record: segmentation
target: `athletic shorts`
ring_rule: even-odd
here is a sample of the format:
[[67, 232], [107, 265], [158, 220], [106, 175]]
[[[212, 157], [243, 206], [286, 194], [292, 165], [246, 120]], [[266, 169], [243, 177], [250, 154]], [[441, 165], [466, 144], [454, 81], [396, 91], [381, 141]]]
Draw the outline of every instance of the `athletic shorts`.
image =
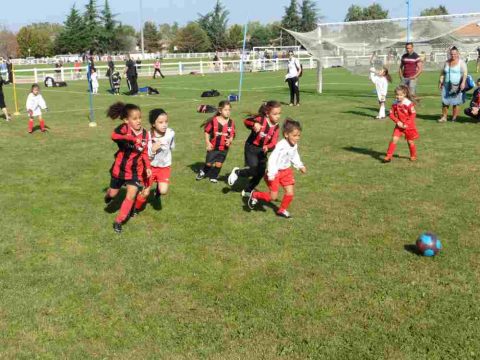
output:
[[280, 170], [272, 181], [268, 180], [267, 176], [265, 176], [265, 180], [270, 191], [273, 192], [278, 192], [281, 185], [283, 187], [289, 186], [295, 184], [295, 181], [293, 171], [290, 167], [286, 169]]
[[6, 108], [6, 106], [3, 92], [0, 92], [0, 109]]
[[405, 136], [405, 137], [407, 141], [412, 140], [418, 139], [419, 138], [419, 134], [416, 128], [410, 129], [400, 129], [399, 127], [395, 127], [394, 129], [393, 136], [396, 137], [400, 137]]
[[224, 151], [217, 150], [213, 150], [211, 151], [207, 151], [206, 159], [206, 163], [211, 164], [217, 163], [221, 163], [223, 164], [225, 162], [228, 151], [229, 150], [222, 150]]
[[114, 178], [116, 177], [111, 177], [110, 188], [118, 190], [119, 189], [123, 186], [126, 185], [130, 185], [135, 186], [139, 189], [143, 189], [143, 183], [142, 181], [138, 179], [133, 179], [129, 180]]
[[147, 182], [148, 186], [150, 186], [154, 183], [170, 183], [171, 167], [169, 166], [167, 167], [153, 167], [151, 168], [152, 172], [152, 176], [149, 178]]

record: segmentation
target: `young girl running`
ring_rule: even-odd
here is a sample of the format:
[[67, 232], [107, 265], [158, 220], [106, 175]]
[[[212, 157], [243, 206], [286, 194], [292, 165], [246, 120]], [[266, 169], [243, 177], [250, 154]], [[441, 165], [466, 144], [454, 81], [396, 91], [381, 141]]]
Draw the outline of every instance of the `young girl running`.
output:
[[161, 195], [166, 195], [169, 187], [172, 161], [172, 151], [175, 147], [175, 142], [174, 138], [175, 134], [174, 130], [168, 127], [169, 123], [167, 113], [162, 109], [155, 109], [149, 112], [149, 121], [152, 127], [148, 143], [148, 153], [151, 164], [152, 176], [146, 182], [147, 185], [141, 193], [137, 196], [133, 213], [133, 217], [140, 212], [147, 201], [149, 195], [153, 184], [157, 183], [155, 196], [158, 200]]
[[294, 197], [294, 189], [295, 179], [291, 168], [291, 164], [302, 173], [306, 173], [306, 169], [299, 156], [297, 144], [300, 138], [302, 129], [299, 122], [291, 119], [287, 119], [284, 124], [283, 129], [284, 138], [276, 146], [268, 160], [268, 167], [266, 177], [266, 182], [269, 188], [270, 192], [262, 192], [252, 191], [249, 198], [248, 205], [250, 209], [253, 209], [259, 200], [270, 202], [277, 199], [280, 185], [284, 188], [284, 195], [279, 209], [276, 215], [287, 218], [291, 218], [288, 208]]
[[388, 84], [393, 80], [389, 74], [388, 69], [384, 67], [378, 71], [373, 67], [370, 70], [370, 80], [375, 84], [378, 100], [380, 107], [378, 115], [377, 114], [376, 119], [383, 119], [386, 117], [385, 110], [385, 106], [386, 98], [388, 91]]
[[207, 120], [202, 126], [203, 128], [204, 126], [206, 147], [207, 153], [204, 167], [199, 172], [196, 177], [196, 180], [200, 180], [206, 177], [210, 177], [210, 182], [217, 183], [220, 171], [227, 156], [229, 147], [230, 147], [235, 136], [235, 127], [234, 122], [230, 117], [231, 109], [231, 105], [229, 101], [224, 100], [219, 103], [217, 114], [212, 118]]
[[129, 216], [135, 201], [138, 192], [144, 184], [143, 174], [145, 173], [148, 179], [151, 175], [151, 167], [147, 149], [148, 141], [148, 132], [141, 126], [141, 110], [137, 105], [118, 102], [110, 106], [107, 112], [107, 116], [113, 120], [120, 118], [124, 122], [115, 129], [112, 134], [112, 140], [118, 144], [118, 150], [115, 155], [115, 159], [110, 171], [111, 175], [111, 179], [110, 186], [105, 195], [105, 204], [110, 203], [114, 197], [118, 195], [120, 188], [126, 184], [127, 193], [122, 205], [113, 225], [114, 231], [118, 233], [122, 232], [122, 224]]
[[238, 167], [233, 168], [228, 178], [228, 185], [233, 186], [239, 177], [251, 177], [249, 184], [242, 192], [242, 197], [249, 197], [251, 193], [260, 182], [265, 173], [267, 161], [267, 153], [275, 148], [278, 139], [279, 131], [278, 123], [281, 115], [281, 104], [277, 101], [269, 101], [260, 107], [258, 114], [244, 120], [245, 125], [251, 132], [245, 144], [245, 163], [246, 167], [242, 169]]
[[417, 154], [414, 140], [420, 138], [415, 123], [416, 114], [414, 101], [409, 89], [406, 85], [400, 85], [395, 90], [396, 101], [394, 103], [390, 111], [390, 118], [394, 121], [396, 125], [394, 129], [392, 139], [390, 143], [385, 157], [383, 162], [390, 162], [395, 151], [396, 145], [401, 136], [405, 136], [406, 140], [407, 140], [410, 152], [410, 161], [417, 161]]
[[44, 119], [43, 119], [41, 110], [47, 110], [47, 106], [44, 99], [40, 93], [40, 87], [36, 84], [32, 84], [31, 91], [27, 98], [26, 105], [27, 111], [29, 115], [29, 120], [28, 131], [31, 135], [33, 133], [34, 117], [37, 117], [39, 121], [41, 131], [46, 132]]

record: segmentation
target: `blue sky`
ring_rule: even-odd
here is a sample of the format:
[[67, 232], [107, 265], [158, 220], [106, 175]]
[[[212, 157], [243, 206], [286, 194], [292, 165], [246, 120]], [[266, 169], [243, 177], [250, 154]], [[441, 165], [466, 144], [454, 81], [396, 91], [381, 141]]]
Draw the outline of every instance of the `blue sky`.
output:
[[[74, 2], [82, 11], [88, 0], [23, 0], [17, 1], [7, 0], [6, 4], [2, 4], [3, 9], [0, 15], [0, 26], [5, 26], [12, 30], [17, 30], [23, 25], [34, 22], [63, 22]], [[181, 25], [197, 18], [199, 13], [204, 14], [213, 8], [215, 0], [143, 0], [143, 6], [144, 20], [151, 20], [157, 23], [171, 23], [177, 20]], [[251, 20], [256, 20], [265, 23], [281, 19], [284, 12], [284, 7], [289, 4], [290, 0], [221, 0], [230, 12], [230, 24], [237, 23], [242, 24]], [[423, 8], [444, 4], [451, 13], [479, 12], [480, 8], [473, 0], [463, 1], [455, 0], [411, 0], [413, 15], [418, 15]], [[336, 0], [334, 1], [316, 1], [321, 13], [327, 22], [336, 21], [342, 21], [348, 7], [352, 4], [366, 6], [371, 4], [373, 0]], [[124, 23], [139, 27], [139, 0], [109, 0], [110, 4], [114, 12], [118, 14], [117, 19]], [[404, 17], [406, 13], [405, 0], [381, 0], [375, 1], [390, 11], [390, 17]], [[97, 0], [98, 5], [103, 8], [104, 0]]]

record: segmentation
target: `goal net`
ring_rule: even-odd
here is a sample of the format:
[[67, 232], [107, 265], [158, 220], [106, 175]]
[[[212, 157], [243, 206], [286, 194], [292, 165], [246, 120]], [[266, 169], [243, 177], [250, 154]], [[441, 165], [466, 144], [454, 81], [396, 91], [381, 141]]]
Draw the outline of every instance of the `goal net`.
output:
[[410, 18], [410, 27], [406, 18], [319, 24], [316, 30], [308, 33], [300, 33], [286, 30], [293, 36], [317, 59], [321, 62], [323, 68], [327, 67], [340, 66], [344, 67], [355, 73], [367, 75], [372, 62], [376, 66], [397, 67], [404, 49], [407, 39], [414, 43], [415, 49], [422, 59], [426, 70], [440, 69], [446, 59], [450, 47], [456, 46], [459, 50], [463, 59], [476, 59], [476, 50], [480, 45], [480, 13], [417, 17]]

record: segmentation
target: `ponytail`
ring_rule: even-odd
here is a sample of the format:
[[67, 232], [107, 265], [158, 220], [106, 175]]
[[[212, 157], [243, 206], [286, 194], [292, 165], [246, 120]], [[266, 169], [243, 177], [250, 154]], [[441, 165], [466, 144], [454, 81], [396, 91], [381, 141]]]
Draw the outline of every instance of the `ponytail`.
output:
[[271, 100], [263, 103], [262, 104], [258, 110], [259, 111], [255, 114], [249, 113], [249, 117], [253, 118], [260, 117], [267, 117], [271, 110], [275, 108], [279, 108], [281, 107], [281, 103], [275, 100]]
[[203, 122], [200, 126], [200, 128], [202, 128], [211, 121], [213, 120], [213, 118], [220, 115], [223, 108], [227, 106], [231, 106], [231, 102], [228, 100], [223, 100], [219, 102], [217, 110], [215, 115], [214, 116], [209, 118]]
[[118, 102], [113, 104], [108, 108], [107, 113], [107, 117], [109, 117], [113, 120], [118, 119], [124, 120], [129, 117], [128, 116], [131, 111], [136, 110], [140, 111], [140, 107], [134, 104], [130, 104], [128, 103], [126, 104], [122, 102]]

